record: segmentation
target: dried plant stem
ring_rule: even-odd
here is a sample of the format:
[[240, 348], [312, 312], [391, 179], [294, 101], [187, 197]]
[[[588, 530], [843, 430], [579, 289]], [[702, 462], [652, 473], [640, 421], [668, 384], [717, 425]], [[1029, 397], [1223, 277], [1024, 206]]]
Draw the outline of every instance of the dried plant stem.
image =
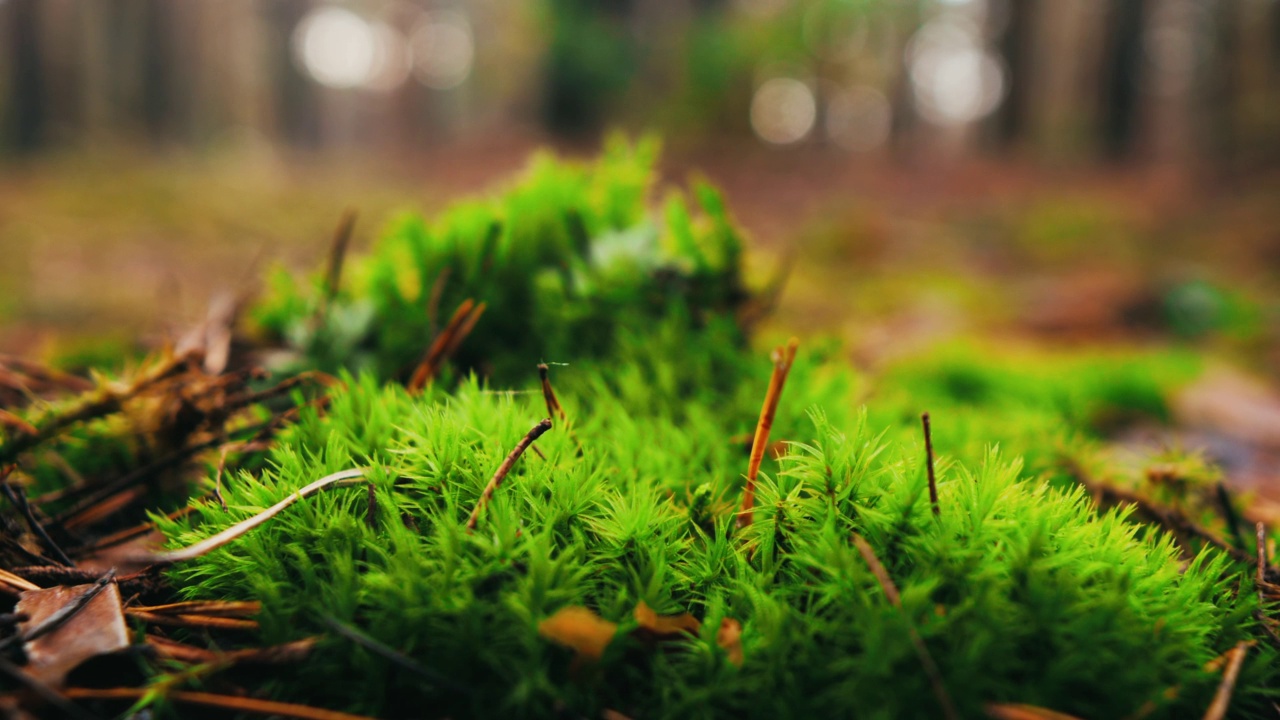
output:
[[563, 408], [555, 394], [549, 378], [549, 367], [544, 363], [539, 363], [537, 367], [540, 378], [542, 390], [546, 404], [549, 417], [558, 417], [563, 424], [567, 419], [566, 414]]
[[[943, 682], [940, 670], [928, 650], [918, 632], [903, 612], [908, 625], [908, 630], [913, 647], [924, 669], [944, 716], [950, 720], [959, 720], [960, 716]], [[899, 592], [895, 584], [869, 544], [859, 535], [855, 533], [852, 540], [892, 605], [901, 612], [903, 610]]]
[[938, 495], [935, 468], [935, 458], [932, 441], [930, 416], [928, 412], [923, 412], [921, 417], [926, 453], [926, 462], [929, 492], [932, 510], [935, 517], [939, 517], [941, 513]]
[[768, 438], [772, 427], [783, 388], [794, 359], [798, 345], [798, 339], [792, 337], [786, 346], [776, 348], [773, 353], [774, 368], [754, 435], [743, 497], [742, 509], [737, 521], [741, 528], [751, 525], [753, 512], [756, 480], [768, 443]]
[[466, 528], [470, 533], [476, 526], [480, 515], [490, 500], [493, 494], [519, 458], [528, 447], [552, 427], [552, 420], [548, 417], [532, 427], [507, 456], [491, 478], [484, 489], [466, 524]]
[[417, 367], [407, 385], [408, 389], [413, 392], [421, 391], [435, 376], [442, 362], [452, 354], [471, 331], [486, 308], [486, 303], [475, 304], [473, 300], [467, 299], [460, 304], [442, 331], [435, 337], [423, 359]]
[[347, 208], [341, 217], [332, 240], [326, 273], [325, 292], [325, 306], [332, 302], [339, 290], [343, 266], [357, 217], [357, 213], [354, 208]]
[[15, 488], [7, 482], [0, 482], [0, 489], [12, 504], [18, 509], [33, 532], [38, 536], [45, 548], [49, 550], [57, 561], [66, 566], [74, 566], [74, 562], [69, 557], [52, 539], [36, 517], [23, 488]]
[[1249, 641], [1240, 641], [1231, 651], [1221, 682], [1213, 700], [1203, 717], [1203, 720], [1223, 720], [1229, 708], [1235, 685], [1248, 649], [1251, 644]]
[[183, 549], [141, 556], [138, 560], [146, 563], [166, 565], [196, 558], [231, 542], [264, 523], [296, 502], [325, 489], [363, 482], [367, 468], [353, 468], [328, 475], [302, 488], [260, 513], [200, 542]]
[[[171, 702], [231, 710], [236, 712], [308, 720], [373, 720], [369, 717], [297, 704], [265, 700], [255, 698], [190, 691], [168, 691], [162, 696]], [[63, 692], [67, 698], [79, 700], [116, 700], [129, 701], [141, 698], [154, 691], [146, 688], [117, 687], [113, 688], [68, 688]]]

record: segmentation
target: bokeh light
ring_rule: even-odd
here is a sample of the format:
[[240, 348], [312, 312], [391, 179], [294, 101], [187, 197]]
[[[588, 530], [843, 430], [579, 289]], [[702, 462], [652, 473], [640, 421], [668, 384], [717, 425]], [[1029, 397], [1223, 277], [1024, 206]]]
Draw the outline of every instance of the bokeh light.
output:
[[413, 32], [411, 41], [414, 73], [419, 82], [432, 89], [443, 90], [454, 88], [465, 82], [471, 73], [475, 54], [474, 40], [470, 24], [464, 15], [451, 11], [433, 11], [425, 14]]
[[998, 107], [1006, 91], [1005, 71], [999, 59], [986, 45], [978, 24], [971, 18], [959, 12], [942, 12], [930, 20], [915, 33], [907, 47], [906, 58], [914, 97], [922, 117], [933, 124], [946, 126], [963, 125], [983, 118]]
[[882, 146], [889, 138], [892, 125], [892, 107], [886, 96], [876, 88], [868, 86], [860, 86], [836, 92], [827, 101], [824, 119], [825, 129], [829, 139], [841, 147], [854, 152], [867, 152]]
[[812, 131], [817, 118], [817, 103], [813, 92], [807, 84], [797, 79], [784, 77], [771, 79], [761, 84], [753, 96], [750, 112], [751, 125], [757, 136], [768, 143], [780, 145], [793, 144], [802, 140]]
[[296, 59], [303, 70], [317, 82], [328, 87], [343, 89], [364, 85], [373, 77], [378, 61], [378, 37], [373, 26], [357, 14], [342, 8], [327, 6], [314, 9], [298, 24], [293, 35], [293, 47]]

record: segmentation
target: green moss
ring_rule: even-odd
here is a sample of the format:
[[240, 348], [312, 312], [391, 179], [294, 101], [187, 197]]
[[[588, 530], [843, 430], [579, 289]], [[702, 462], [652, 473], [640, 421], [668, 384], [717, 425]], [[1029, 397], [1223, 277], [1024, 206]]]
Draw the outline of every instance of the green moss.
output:
[[679, 315], [692, 327], [700, 327], [739, 308], [746, 299], [739, 272], [741, 239], [716, 191], [706, 186], [695, 187], [692, 200], [677, 192], [669, 195], [660, 211], [649, 205], [655, 182], [656, 142], [631, 145], [617, 138], [597, 162], [580, 165], [540, 155], [518, 183], [494, 197], [459, 204], [430, 225], [418, 215], [400, 218], [370, 255], [350, 261], [350, 280], [317, 322], [322, 280], [304, 286], [281, 272], [273, 276], [270, 296], [254, 313], [261, 328], [303, 353], [303, 366], [373, 370], [385, 378], [400, 377], [421, 358], [434, 333], [464, 299], [487, 303], [487, 312], [456, 354], [456, 366], [505, 382], [521, 377], [532, 363], [614, 355], [617, 328], [651, 331], [660, 321]]
[[[208, 536], [327, 473], [355, 466], [371, 467], [378, 517], [370, 527], [365, 491], [340, 489], [298, 504], [236, 543], [173, 571], [188, 597], [262, 599], [263, 639], [272, 643], [326, 631], [326, 616], [354, 625], [467, 689], [433, 686], [342, 640], [332, 639], [287, 682], [273, 685], [276, 694], [369, 713], [467, 717], [545, 716], [561, 710], [590, 717], [607, 707], [637, 716], [937, 717], [938, 710], [910, 643], [908, 622], [919, 628], [964, 716], [976, 716], [985, 701], [1029, 702], [1088, 717], [1130, 713], [1150, 700], [1169, 718], [1203, 709], [1217, 684], [1203, 664], [1256, 631], [1250, 575], [1207, 550], [1185, 568], [1169, 537], [1141, 530], [1119, 512], [1096, 515], [1084, 493], [1026, 480], [1019, 462], [990, 452], [973, 462], [942, 458], [940, 519], [929, 512], [919, 441], [892, 439], [852, 406], [848, 371], [829, 363], [796, 367], [783, 407], [821, 396], [830, 413], [783, 413], [774, 432], [795, 442], [785, 457], [765, 465], [754, 524], [735, 533], [726, 506], [738, 499], [746, 455], [725, 440], [752, 422], [748, 403], [709, 392], [672, 395], [661, 379], [639, 391], [651, 370], [642, 363], [578, 364], [555, 374], [579, 444], [560, 428], [538, 441], [546, 461], [527, 453], [496, 494], [473, 535], [463, 526], [492, 470], [544, 411], [540, 395], [490, 392], [471, 381], [452, 394], [416, 398], [364, 376], [336, 395], [326, 417], [310, 415], [284, 435], [262, 477], [241, 474], [227, 489], [228, 511], [203, 504], [199, 519], [165, 524], [169, 537], [183, 544]], [[711, 628], [664, 651], [618, 640], [599, 664], [573, 671], [572, 654], [538, 636], [537, 622], [565, 605], [585, 605], [624, 624], [639, 600], [663, 612], [690, 611]], [[1243, 716], [1262, 708], [1277, 659], [1271, 647], [1258, 647], [1248, 662], [1232, 709]], [[855, 531], [868, 539], [902, 590], [904, 612], [891, 607], [849, 540]], [[715, 643], [713, 630], [725, 616], [743, 621], [745, 663], [735, 668]], [[758, 399], [768, 365], [744, 360]]]

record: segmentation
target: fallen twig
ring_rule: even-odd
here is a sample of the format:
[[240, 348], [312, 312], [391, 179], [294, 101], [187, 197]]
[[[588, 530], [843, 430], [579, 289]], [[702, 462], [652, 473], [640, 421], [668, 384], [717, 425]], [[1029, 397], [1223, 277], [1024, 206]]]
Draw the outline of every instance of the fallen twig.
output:
[[486, 485], [466, 525], [468, 532], [473, 531], [483, 510], [496, 490], [522, 453], [535, 441], [552, 427], [552, 421], [548, 418], [534, 425], [507, 456]]
[[1230, 704], [1235, 684], [1237, 679], [1250, 643], [1249, 641], [1241, 641], [1232, 650], [1221, 682], [1213, 700], [1202, 719], [1205, 720], [1221, 720], [1225, 717]]
[[935, 517], [940, 517], [940, 511], [935, 470], [934, 453], [931, 434], [930, 414], [924, 411], [921, 416], [926, 452], [926, 462], [929, 492], [932, 510]]
[[743, 527], [749, 526], [752, 521], [756, 480], [768, 443], [768, 439], [775, 417], [782, 390], [791, 367], [798, 347], [798, 339], [792, 338], [786, 346], [775, 348], [772, 358], [774, 365], [773, 371], [754, 435], [743, 497], [742, 510], [738, 518], [738, 526]]
[[342, 623], [334, 618], [322, 615], [320, 619], [335, 632], [346, 639], [406, 670], [432, 683], [469, 695], [473, 690], [464, 685], [396, 650], [355, 628]]
[[855, 533], [852, 540], [892, 605], [901, 612], [908, 625], [908, 630], [913, 647], [922, 665], [945, 717], [951, 720], [959, 720], [960, 716], [945, 686], [939, 669], [914, 625], [903, 611], [901, 600], [897, 587], [869, 544], [859, 535]]
[[38, 536], [45, 548], [51, 552], [56, 560], [66, 566], [74, 566], [74, 562], [66, 554], [52, 539], [34, 514], [23, 488], [15, 488], [7, 482], [0, 482], [0, 489], [11, 503], [17, 508], [32, 531]]
[[1032, 705], [1020, 704], [990, 703], [984, 709], [987, 715], [995, 720], [1080, 720], [1075, 716]]
[[183, 549], [139, 556], [137, 560], [144, 563], [166, 565], [196, 558], [233, 541], [270, 519], [294, 503], [324, 489], [354, 484], [366, 474], [367, 468], [353, 468], [328, 475], [306, 486], [283, 499], [271, 507], [202, 541]]
[[567, 418], [563, 408], [555, 394], [549, 379], [549, 369], [547, 363], [539, 363], [537, 366], [540, 378], [542, 390], [547, 408], [549, 417], [558, 417], [561, 422], [565, 422]]
[[[272, 715], [301, 720], [374, 720], [370, 717], [308, 706], [253, 698], [191, 691], [169, 691], [162, 694], [167, 701], [262, 715]], [[67, 698], [78, 700], [118, 700], [127, 701], [140, 699], [153, 693], [152, 689], [119, 687], [115, 688], [68, 688], [63, 692]]]
[[407, 384], [407, 388], [413, 392], [421, 391], [435, 376], [444, 360], [452, 354], [473, 328], [486, 307], [485, 303], [475, 304], [473, 300], [467, 299], [459, 305], [448, 323], [434, 339]]

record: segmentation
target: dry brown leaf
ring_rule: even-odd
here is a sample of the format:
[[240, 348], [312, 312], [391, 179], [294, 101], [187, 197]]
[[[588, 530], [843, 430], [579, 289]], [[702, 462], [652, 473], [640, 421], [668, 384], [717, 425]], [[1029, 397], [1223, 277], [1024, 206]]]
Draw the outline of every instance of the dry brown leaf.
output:
[[731, 618], [724, 618], [716, 636], [716, 642], [718, 646], [725, 650], [730, 663], [736, 666], [741, 666], [744, 659], [741, 637], [743, 627], [739, 621]]
[[[32, 677], [48, 685], [57, 687], [62, 685], [68, 672], [87, 659], [126, 648], [129, 644], [118, 588], [114, 583], [109, 583], [81, 609], [56, 628], [27, 642], [24, 647], [28, 658], [26, 669]], [[24, 591], [14, 611], [28, 616], [28, 620], [18, 625], [19, 633], [38, 627], [52, 615], [93, 589], [93, 584]]]
[[539, 623], [538, 631], [541, 636], [556, 643], [573, 649], [582, 657], [599, 660], [617, 632], [618, 625], [603, 619], [587, 608], [579, 606], [570, 606], [561, 609], [551, 616]]

